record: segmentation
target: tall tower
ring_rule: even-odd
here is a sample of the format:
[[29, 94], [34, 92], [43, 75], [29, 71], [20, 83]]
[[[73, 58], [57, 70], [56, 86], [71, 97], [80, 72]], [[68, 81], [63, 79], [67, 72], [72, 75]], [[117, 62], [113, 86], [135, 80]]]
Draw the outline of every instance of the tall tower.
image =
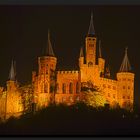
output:
[[83, 48], [82, 46], [80, 50], [79, 63], [79, 67], [81, 68], [84, 64], [84, 53]]
[[9, 80], [7, 82], [7, 86], [6, 101], [6, 107], [5, 107], [6, 109], [5, 116], [6, 114], [5, 119], [6, 119], [10, 117], [11, 116], [17, 116], [21, 115], [21, 114], [23, 110], [22, 100], [21, 97], [20, 93], [18, 89], [18, 85], [16, 79], [15, 63], [16, 62], [12, 60], [10, 72], [9, 76]]
[[53, 88], [53, 84], [52, 81], [55, 71], [56, 67], [57, 59], [54, 54], [52, 46], [50, 39], [50, 33], [48, 30], [48, 36], [47, 47], [44, 55], [38, 58], [38, 66], [39, 64], [38, 77], [40, 80], [39, 84], [40, 82], [39, 87], [39, 92], [42, 93], [51, 93]]
[[105, 72], [104, 73], [105, 65], [105, 61], [102, 57], [101, 46], [101, 40], [99, 40], [99, 53], [98, 62], [100, 75], [102, 78], [103, 76]]
[[91, 17], [90, 22], [88, 33], [85, 39], [86, 51], [86, 64], [90, 66], [92, 66], [96, 64], [96, 39], [94, 27], [93, 22], [93, 13], [91, 13]]
[[82, 48], [80, 51], [79, 63], [81, 78], [81, 82], [84, 83], [89, 82], [93, 84], [95, 84], [95, 80], [97, 84], [97, 82], [99, 78], [99, 71], [96, 64], [96, 39], [94, 27], [93, 22], [93, 14], [91, 13], [90, 25], [89, 26], [88, 32], [85, 39], [85, 45], [84, 52]]
[[125, 50], [125, 55], [119, 71], [117, 74], [118, 86], [118, 99], [120, 107], [131, 110], [133, 109], [134, 93], [134, 73], [131, 72], [131, 68], [128, 58], [127, 51], [127, 47]]

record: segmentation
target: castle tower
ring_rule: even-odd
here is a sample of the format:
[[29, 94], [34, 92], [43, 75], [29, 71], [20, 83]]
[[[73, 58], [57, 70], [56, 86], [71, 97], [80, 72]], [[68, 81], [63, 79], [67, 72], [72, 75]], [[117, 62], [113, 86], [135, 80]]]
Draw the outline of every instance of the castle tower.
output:
[[56, 67], [57, 59], [54, 54], [52, 47], [52, 45], [50, 39], [50, 33], [48, 30], [48, 39], [46, 51], [44, 55], [38, 58], [39, 71], [38, 72], [38, 77], [40, 80], [40, 87], [39, 85], [40, 89], [39, 92], [44, 93], [51, 93], [52, 91], [52, 86], [51, 84], [52, 80]]
[[15, 65], [15, 61], [12, 60], [11, 67], [9, 75], [9, 80], [7, 82], [7, 91], [15, 90], [16, 88], [16, 78]]
[[[81, 52], [82, 56], [79, 59], [80, 72], [81, 78], [81, 82], [84, 83], [89, 82], [93, 84], [94, 84], [98, 83], [99, 77], [100, 75], [98, 67], [96, 64], [96, 39], [94, 27], [93, 22], [93, 15], [91, 12], [91, 16], [90, 23], [88, 33], [85, 39], [85, 51], [83, 54], [83, 50], [81, 50]], [[101, 66], [100, 70], [103, 67], [100, 61], [100, 68]], [[86, 55], [83, 55], [84, 53]]]
[[96, 40], [94, 27], [93, 22], [93, 15], [91, 12], [91, 18], [89, 28], [88, 33], [85, 39], [86, 51], [86, 64], [92, 66], [96, 64]]
[[118, 101], [121, 108], [123, 108], [131, 110], [133, 109], [134, 93], [134, 73], [131, 72], [131, 67], [128, 59], [127, 52], [127, 47], [125, 50], [125, 55], [119, 71], [117, 74], [118, 86]]
[[16, 79], [16, 72], [15, 65], [15, 61], [12, 60], [10, 72], [9, 76], [9, 80], [7, 82], [7, 86], [6, 101], [6, 106], [5, 119], [9, 118], [11, 116], [17, 116], [21, 115], [21, 114], [23, 110], [22, 102], [21, 98], [20, 93], [18, 90], [18, 85]]
[[102, 57], [101, 46], [101, 40], [99, 40], [99, 51], [98, 64], [99, 66], [100, 76], [103, 76], [104, 72], [105, 65], [105, 61]]
[[80, 50], [79, 63], [79, 67], [81, 68], [83, 66], [84, 62], [84, 55], [83, 48], [82, 46]]

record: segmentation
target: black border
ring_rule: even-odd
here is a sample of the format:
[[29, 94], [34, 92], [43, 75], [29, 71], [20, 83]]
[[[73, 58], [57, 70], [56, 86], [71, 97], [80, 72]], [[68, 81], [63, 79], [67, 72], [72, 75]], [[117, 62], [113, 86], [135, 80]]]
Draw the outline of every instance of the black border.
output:
[[[0, 0], [0, 5], [59, 5], [57, 6], [62, 5], [86, 5], [84, 6], [89, 5], [122, 5], [140, 5], [140, 1], [138, 0]], [[101, 140], [106, 139], [104, 140], [112, 139], [117, 140], [124, 139], [128, 140], [133, 139], [139, 139], [139, 137], [135, 136], [116, 136], [98, 136], [79, 136], [73, 137], [75, 136], [66, 136], [68, 137], [62, 136], [51, 136], [51, 137], [46, 135], [46, 136], [13, 136], [8, 135], [3, 137], [0, 136], [0, 139], [9, 139], [9, 138], [14, 140], [15, 139], [23, 139], [21, 140], [28, 139], [44, 139], [42, 138], [49, 139], [55, 139], [53, 140], [60, 139], [66, 139], [71, 140], [76, 139], [80, 140], [87, 139], [99, 139]]]

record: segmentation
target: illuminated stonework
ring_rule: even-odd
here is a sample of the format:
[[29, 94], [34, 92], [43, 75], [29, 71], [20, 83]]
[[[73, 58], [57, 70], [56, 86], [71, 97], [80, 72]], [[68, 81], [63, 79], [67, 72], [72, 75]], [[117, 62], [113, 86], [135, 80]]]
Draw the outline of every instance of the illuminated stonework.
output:
[[101, 49], [101, 42], [99, 42], [99, 56], [96, 52], [97, 48], [97, 38], [95, 34], [93, 23], [93, 17], [92, 15], [89, 28], [88, 33], [85, 39], [85, 46], [80, 49], [79, 64], [79, 69], [71, 71], [59, 71], [56, 69], [57, 59], [53, 51], [50, 39], [50, 34], [48, 31], [48, 44], [47, 49], [44, 55], [38, 58], [38, 73], [34, 71], [32, 73], [32, 83], [29, 85], [25, 85], [20, 87], [17, 81], [16, 82], [15, 64], [12, 60], [12, 63], [9, 78], [7, 82], [7, 88], [0, 87], [0, 118], [5, 119], [9, 118], [11, 116], [16, 116], [16, 117], [25, 112], [29, 112], [33, 110], [33, 108], [37, 110], [43, 107], [47, 106], [51, 103], [57, 103], [55, 104], [64, 103], [70, 105], [81, 101], [95, 107], [102, 106], [109, 104], [113, 108], [119, 106], [124, 109], [133, 110], [134, 94], [134, 73], [131, 72], [130, 66], [127, 55], [127, 49], [126, 49], [124, 58], [121, 66], [119, 71], [116, 75], [116, 80], [110, 79], [110, 72], [108, 68], [105, 64], [105, 59], [102, 58]]
[[[80, 49], [79, 65], [79, 69], [71, 71], [57, 71], [56, 67], [57, 59], [54, 54], [50, 40], [50, 35], [48, 34], [48, 47], [45, 55], [38, 58], [39, 70], [38, 74], [35, 72], [32, 73], [32, 79], [34, 86], [34, 93], [36, 97], [36, 102], [38, 107], [47, 106], [51, 102], [60, 103], [64, 103], [68, 105], [75, 103], [79, 101], [84, 101], [85, 97], [85, 91], [81, 90], [83, 85], [88, 86], [86, 84], [90, 82], [92, 86], [97, 86], [102, 96], [101, 103], [103, 107], [104, 105], [103, 103], [109, 104], [113, 108], [119, 106], [126, 109], [132, 110], [133, 106], [134, 96], [134, 73], [130, 72], [130, 66], [127, 55], [127, 50], [126, 50], [124, 59], [119, 72], [117, 74], [117, 80], [110, 79], [110, 73], [108, 67], [105, 66], [105, 59], [102, 58], [101, 53], [101, 47], [99, 44], [99, 54], [97, 59], [96, 50], [97, 38], [95, 34], [93, 23], [93, 16], [91, 16], [91, 19], [88, 33], [85, 39], [85, 47]], [[91, 93], [96, 95], [96, 92]]]

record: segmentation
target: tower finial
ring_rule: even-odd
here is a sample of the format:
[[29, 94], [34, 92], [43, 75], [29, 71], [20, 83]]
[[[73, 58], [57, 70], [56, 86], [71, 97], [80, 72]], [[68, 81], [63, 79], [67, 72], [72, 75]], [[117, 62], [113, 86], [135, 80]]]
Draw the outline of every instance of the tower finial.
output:
[[89, 28], [88, 33], [88, 35], [92, 35], [91, 36], [95, 35], [95, 33], [93, 21], [93, 12], [91, 12], [91, 16]]
[[9, 80], [14, 81], [16, 80], [16, 67], [15, 69], [16, 65], [15, 67], [15, 61], [12, 60], [11, 65], [11, 67], [9, 75]]
[[80, 57], [84, 57], [83, 48], [84, 47], [81, 47], [80, 52]]
[[50, 30], [48, 28], [48, 40], [46, 54], [48, 56], [54, 56], [54, 51], [53, 53], [52, 45], [50, 39]]
[[102, 58], [101, 45], [101, 40], [99, 40], [99, 58]]
[[128, 72], [132, 69], [131, 68], [128, 57], [127, 53], [128, 47], [126, 47], [125, 50], [125, 55], [122, 63], [120, 68], [120, 72]]

